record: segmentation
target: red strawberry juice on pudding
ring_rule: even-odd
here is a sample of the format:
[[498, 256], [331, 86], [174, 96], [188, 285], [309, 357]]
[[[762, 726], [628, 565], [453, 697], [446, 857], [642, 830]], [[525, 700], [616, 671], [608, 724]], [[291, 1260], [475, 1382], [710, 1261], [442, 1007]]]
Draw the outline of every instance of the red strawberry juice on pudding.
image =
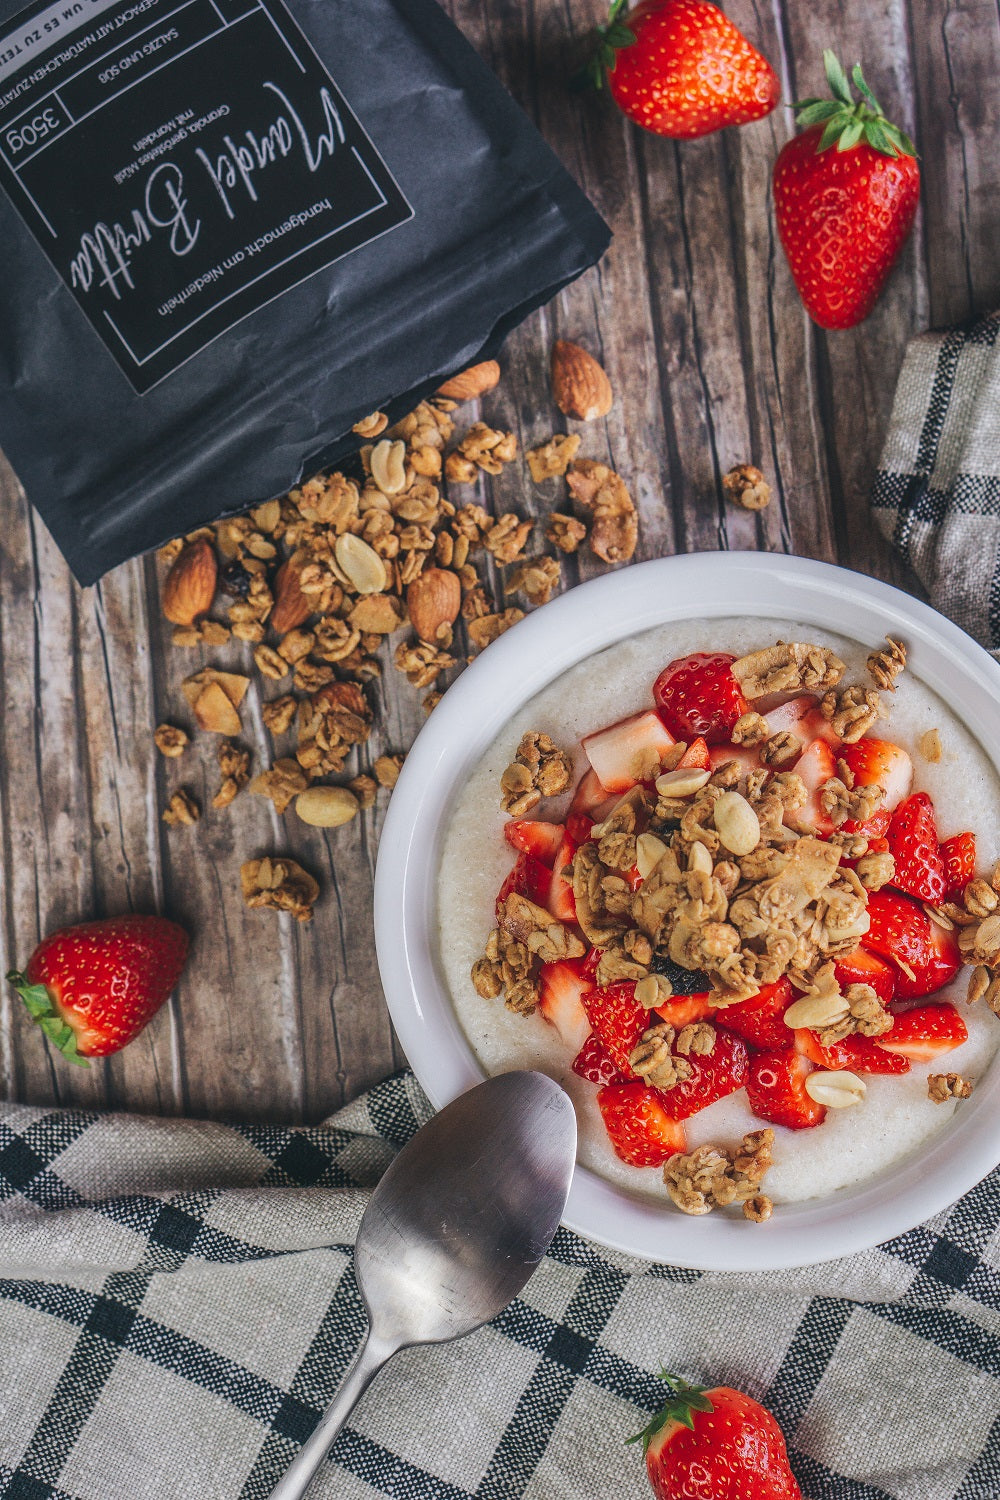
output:
[[[790, 638], [828, 647], [847, 664], [844, 683], [866, 683], [865, 660], [877, 643], [860, 644], [815, 628], [779, 620], [725, 619], [663, 626], [620, 643], [577, 665], [539, 694], [513, 717], [469, 778], [456, 801], [445, 836], [438, 884], [439, 962], [461, 1026], [487, 1073], [536, 1067], [556, 1078], [574, 1098], [580, 1123], [580, 1161], [600, 1175], [631, 1190], [667, 1198], [659, 1168], [631, 1168], [613, 1153], [596, 1103], [597, 1089], [571, 1071], [575, 1051], [538, 1012], [524, 1017], [508, 1010], [501, 999], [483, 1000], [473, 988], [469, 973], [495, 923], [495, 895], [511, 868], [514, 852], [503, 836], [508, 817], [500, 808], [499, 779], [526, 731], [545, 732], [574, 759], [573, 786], [591, 765], [579, 741], [599, 729], [652, 706], [652, 684], [666, 663], [694, 652], [727, 652], [738, 657]], [[856, 1184], [909, 1155], [950, 1120], [960, 1102], [933, 1103], [927, 1096], [927, 1075], [948, 1071], [975, 1081], [983, 1075], [1000, 1040], [1000, 1022], [981, 1004], [969, 1008], [964, 999], [970, 970], [963, 967], [949, 985], [928, 998], [928, 1002], [953, 1001], [969, 1029], [966, 1043], [931, 1062], [913, 1062], [906, 1076], [865, 1075], [866, 1097], [849, 1108], [829, 1109], [821, 1126], [794, 1131], [775, 1125], [774, 1162], [763, 1185], [775, 1202], [806, 1199]], [[930, 794], [941, 840], [969, 828], [978, 836], [977, 874], [991, 868], [1000, 853], [1000, 777], [983, 749], [940, 699], [907, 668], [881, 700], [889, 716], [871, 731], [908, 749], [914, 764], [913, 788]], [[730, 1146], [767, 1123], [751, 1112], [743, 1087], [683, 1120], [688, 1149], [710, 1142]], [[561, 822], [571, 799], [571, 793], [536, 806], [531, 816]], [[934, 728], [941, 738], [941, 761], [927, 762], [917, 747], [922, 735]]]

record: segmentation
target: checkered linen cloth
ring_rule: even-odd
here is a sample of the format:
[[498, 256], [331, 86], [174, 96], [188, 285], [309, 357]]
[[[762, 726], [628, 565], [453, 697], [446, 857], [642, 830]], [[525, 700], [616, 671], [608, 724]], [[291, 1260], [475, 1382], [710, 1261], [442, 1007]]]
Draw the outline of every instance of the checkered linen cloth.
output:
[[[399, 1074], [315, 1129], [239, 1126], [0, 1106], [0, 1495], [21, 1500], [264, 1500], [326, 1405], [363, 1336], [365, 1324], [350, 1257], [367, 1190], [431, 1109], [409, 1074]], [[807, 1500], [996, 1500], [1000, 1495], [1000, 1179], [998, 1172], [940, 1218], [864, 1255], [812, 1269], [766, 1275], [700, 1273], [603, 1252], [563, 1229], [521, 1295], [494, 1323], [457, 1343], [405, 1351], [393, 1360], [355, 1411], [309, 1493], [318, 1500], [649, 1500], [640, 1451], [624, 1444], [661, 1402], [660, 1365], [706, 1383], [733, 1383], [768, 1403], [788, 1435], [792, 1461]]]
[[917, 336], [908, 346], [897, 387], [889, 428], [872, 497], [875, 520], [920, 577], [934, 605], [990, 650], [1000, 646], [1000, 312], [959, 327]]

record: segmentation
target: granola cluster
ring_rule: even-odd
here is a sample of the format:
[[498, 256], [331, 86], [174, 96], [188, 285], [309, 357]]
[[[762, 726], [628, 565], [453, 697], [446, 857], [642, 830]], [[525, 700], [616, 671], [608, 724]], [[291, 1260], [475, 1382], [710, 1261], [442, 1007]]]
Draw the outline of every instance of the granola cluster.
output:
[[[486, 568], [502, 568], [500, 588], [534, 606], [546, 603], [560, 584], [560, 555], [575, 551], [588, 535], [588, 524], [567, 512], [552, 512], [544, 532], [554, 551], [529, 553], [536, 523], [512, 512], [493, 515], [482, 505], [447, 492], [502, 470], [518, 458], [517, 436], [479, 421], [457, 434], [453, 414], [458, 403], [442, 391], [393, 426], [377, 411], [354, 426], [361, 444], [356, 461], [337, 472], [317, 475], [286, 495], [167, 543], [159, 555], [168, 568], [163, 585], [164, 612], [174, 624], [173, 644], [188, 648], [246, 643], [262, 684], [278, 690], [262, 703], [263, 723], [276, 742], [273, 763], [251, 781], [248, 753], [236, 744], [249, 677], [206, 667], [188, 678], [183, 688], [198, 727], [228, 738], [221, 783], [212, 807], [226, 807], [244, 786], [273, 800], [280, 813], [315, 780], [345, 776], [349, 759], [370, 737], [374, 721], [367, 697], [388, 659], [423, 696], [424, 711], [432, 710], [460, 659], [459, 630], [466, 650], [481, 651], [523, 617], [524, 610], [492, 595]], [[556, 433], [525, 455], [535, 482], [565, 477], [589, 523], [594, 554], [612, 562], [627, 560], [636, 548], [637, 516], [622, 479], [606, 466], [577, 458], [581, 436]], [[378, 758], [373, 776], [359, 775], [345, 783], [365, 806], [395, 779]], [[163, 723], [156, 731], [157, 747], [166, 758], [180, 758], [189, 743], [185, 729]], [[170, 795], [167, 822], [193, 823], [199, 812], [183, 789]], [[448, 383], [446, 389], [464, 400], [482, 394], [481, 365]], [[221, 619], [208, 614], [221, 598], [225, 602]], [[399, 634], [391, 654], [381, 648]]]
[[523, 735], [514, 758], [501, 775], [501, 805], [512, 817], [522, 817], [544, 798], [557, 796], [568, 788], [572, 772], [572, 761], [567, 754], [559, 750], [548, 735], [531, 730]]
[[721, 1146], [706, 1144], [689, 1153], [672, 1156], [664, 1168], [664, 1179], [669, 1195], [678, 1208], [691, 1215], [703, 1215], [715, 1208], [741, 1203], [745, 1217], [754, 1222], [762, 1222], [771, 1216], [772, 1201], [760, 1191], [762, 1179], [772, 1163], [773, 1130], [768, 1128], [744, 1135], [740, 1146], [733, 1151]]

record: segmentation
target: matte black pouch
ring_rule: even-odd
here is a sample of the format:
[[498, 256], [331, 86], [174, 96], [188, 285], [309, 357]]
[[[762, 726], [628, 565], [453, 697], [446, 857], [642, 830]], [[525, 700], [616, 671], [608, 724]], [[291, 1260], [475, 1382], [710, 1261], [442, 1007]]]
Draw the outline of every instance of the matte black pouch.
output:
[[357, 445], [351, 425], [376, 408], [395, 418], [457, 370], [494, 352], [508, 330], [599, 258], [611, 237], [603, 222], [533, 127], [433, 0], [42, 0], [26, 9], [0, 0], [0, 443], [82, 584], [181, 531], [278, 494]]

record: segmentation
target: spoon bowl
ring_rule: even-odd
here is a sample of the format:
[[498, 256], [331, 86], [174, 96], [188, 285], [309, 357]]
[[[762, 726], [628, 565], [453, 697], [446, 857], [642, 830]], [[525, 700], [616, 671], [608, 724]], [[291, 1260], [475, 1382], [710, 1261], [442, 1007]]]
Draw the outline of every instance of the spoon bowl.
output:
[[355, 1275], [369, 1315], [369, 1334], [329, 1408], [272, 1494], [271, 1500], [299, 1500], [357, 1400], [386, 1361], [403, 1347], [443, 1342], [468, 1334], [500, 1313], [521, 1289], [546, 1252], [562, 1216], [572, 1176], [576, 1150], [576, 1120], [571, 1100], [555, 1082], [538, 1072], [515, 1072], [494, 1076], [453, 1101], [415, 1134], [382, 1176], [362, 1217], [355, 1248]]

